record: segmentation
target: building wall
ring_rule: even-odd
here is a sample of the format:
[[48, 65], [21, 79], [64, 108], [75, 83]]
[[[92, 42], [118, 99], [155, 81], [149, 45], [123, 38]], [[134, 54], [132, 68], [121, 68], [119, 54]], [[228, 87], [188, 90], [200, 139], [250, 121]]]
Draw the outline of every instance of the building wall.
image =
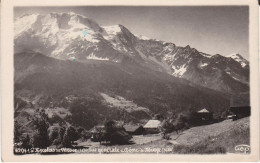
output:
[[136, 131], [133, 132], [133, 135], [140, 135], [144, 133], [144, 128], [143, 127], [139, 127]]
[[155, 134], [160, 132], [158, 128], [145, 128], [145, 134]]

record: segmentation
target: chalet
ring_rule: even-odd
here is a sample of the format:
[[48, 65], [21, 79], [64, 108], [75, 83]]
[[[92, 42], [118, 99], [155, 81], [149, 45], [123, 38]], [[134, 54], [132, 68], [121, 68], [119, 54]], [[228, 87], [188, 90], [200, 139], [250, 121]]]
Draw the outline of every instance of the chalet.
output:
[[129, 140], [133, 137], [130, 135], [122, 129], [119, 129], [117, 130], [110, 135], [110, 143], [113, 144], [125, 144], [129, 143]]
[[91, 135], [91, 140], [95, 142], [109, 141], [112, 144], [124, 144], [128, 143], [128, 141], [133, 137], [125, 131], [122, 127], [117, 127], [113, 132], [109, 134], [107, 133], [104, 125], [99, 125], [94, 127], [89, 131]]
[[251, 107], [249, 106], [231, 106], [230, 109], [230, 111], [236, 115], [233, 119], [238, 119], [252, 115], [251, 114]]
[[213, 118], [213, 114], [211, 112], [204, 108], [205, 109], [200, 110], [195, 113], [196, 117], [197, 120], [200, 121], [211, 121]]
[[150, 120], [144, 125], [143, 129], [144, 128], [146, 134], [153, 134], [158, 133], [160, 132], [161, 122], [162, 121], [156, 120]]
[[123, 127], [125, 131], [129, 134], [134, 135], [140, 135], [144, 133], [144, 129], [142, 125], [124, 125]]
[[233, 119], [233, 120], [238, 119], [252, 115], [251, 114], [251, 108], [249, 102], [249, 94], [239, 94], [241, 95], [233, 96], [232, 95], [230, 102], [230, 106], [229, 111], [233, 114], [235, 115]]

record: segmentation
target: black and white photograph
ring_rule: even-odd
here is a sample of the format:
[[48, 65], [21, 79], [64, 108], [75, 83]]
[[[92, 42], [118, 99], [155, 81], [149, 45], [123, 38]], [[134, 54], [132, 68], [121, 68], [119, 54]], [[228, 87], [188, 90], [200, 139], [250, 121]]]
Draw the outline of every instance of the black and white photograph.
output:
[[249, 5], [189, 6], [150, 6], [112, 5], [106, 6], [73, 5], [69, 6], [13, 6], [13, 25], [13, 99], [12, 103], [13, 125], [13, 152], [14, 156], [49, 155], [72, 155], [79, 154], [83, 155], [98, 154], [120, 155], [124, 154], [133, 155], [139, 154], [174, 155], [241, 155], [246, 156], [251, 154], [252, 147], [251, 131], [252, 101], [250, 93], [251, 63], [252, 55], [250, 49], [250, 9]]

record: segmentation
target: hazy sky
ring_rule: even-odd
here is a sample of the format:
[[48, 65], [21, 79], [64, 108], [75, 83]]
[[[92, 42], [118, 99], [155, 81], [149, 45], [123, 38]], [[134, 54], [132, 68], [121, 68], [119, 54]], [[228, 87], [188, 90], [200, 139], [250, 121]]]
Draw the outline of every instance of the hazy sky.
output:
[[109, 25], [122, 24], [133, 33], [143, 35], [152, 38], [175, 43], [178, 46], [184, 46], [189, 45], [202, 52], [210, 54], [215, 54], [228, 55], [234, 53], [239, 53], [243, 56], [248, 59], [249, 47], [248, 39], [249, 21], [249, 11], [247, 6], [238, 6], [200, 7], [171, 7], [167, 6], [155, 7], [124, 7], [116, 6], [118, 7], [106, 6], [89, 6], [85, 7], [23, 7], [15, 8], [14, 15], [16, 17], [26, 14], [37, 13], [44, 14], [52, 12], [73, 12], [84, 15], [94, 20], [101, 25]]

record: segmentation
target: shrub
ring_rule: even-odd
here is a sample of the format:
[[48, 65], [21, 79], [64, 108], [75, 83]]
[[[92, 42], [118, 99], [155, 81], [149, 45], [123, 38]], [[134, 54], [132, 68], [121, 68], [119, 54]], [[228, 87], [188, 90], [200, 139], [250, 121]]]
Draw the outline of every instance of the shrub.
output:
[[40, 132], [36, 131], [33, 136], [33, 147], [44, 148], [48, 147], [49, 145], [48, 135], [46, 134], [41, 134]]
[[67, 130], [66, 131], [64, 135], [62, 143], [63, 147], [67, 147], [68, 148], [72, 146], [71, 143], [70, 138], [69, 138]]
[[48, 121], [52, 124], [61, 122], [64, 120], [62, 118], [55, 113], [54, 114], [51, 118], [50, 117]]
[[48, 131], [49, 123], [48, 125], [47, 118], [48, 120], [47, 114], [44, 113], [44, 111], [40, 111], [40, 113], [35, 115], [35, 117], [33, 121], [34, 125], [36, 130], [33, 135], [33, 145], [34, 147], [45, 148], [49, 146], [49, 142]]
[[108, 120], [105, 124], [105, 129], [108, 134], [109, 134], [113, 133], [116, 129], [116, 128], [115, 124], [116, 125], [115, 121], [111, 120], [109, 122]]
[[170, 135], [166, 133], [163, 133], [163, 139], [170, 140]]
[[71, 126], [67, 128], [66, 133], [68, 136], [70, 141], [72, 142], [78, 140], [80, 138], [79, 135], [74, 127]]
[[169, 133], [175, 131], [178, 133], [181, 130], [183, 130], [188, 128], [193, 125], [189, 124], [192, 122], [192, 118], [191, 114], [179, 114], [178, 116], [174, 116], [175, 118], [174, 120], [173, 118], [165, 120], [162, 126], [162, 132], [165, 133]]
[[31, 140], [28, 134], [26, 137], [22, 139], [22, 143], [21, 148], [29, 149], [33, 147], [32, 146]]
[[165, 117], [161, 114], [155, 114], [153, 117], [153, 119], [158, 120], [163, 120], [164, 118]]
[[49, 130], [49, 140], [52, 141], [53, 141], [59, 137], [59, 128], [57, 127], [50, 127]]
[[80, 138], [78, 133], [76, 131], [74, 127], [70, 126], [66, 129], [66, 130], [63, 137], [62, 144], [64, 147], [71, 147], [74, 141], [78, 140]]
[[59, 132], [59, 136], [61, 141], [63, 141], [63, 139], [66, 129], [65, 127], [60, 127]]
[[14, 142], [17, 143], [20, 141], [20, 137], [22, 134], [20, 131], [20, 127], [21, 127], [19, 123], [16, 121], [14, 123]]
[[62, 141], [58, 138], [59, 139], [55, 139], [52, 144], [54, 145], [58, 145], [62, 144]]
[[161, 127], [162, 132], [166, 134], [167, 133], [173, 132], [174, 130], [174, 126], [171, 120], [166, 120], [163, 122], [162, 129]]

